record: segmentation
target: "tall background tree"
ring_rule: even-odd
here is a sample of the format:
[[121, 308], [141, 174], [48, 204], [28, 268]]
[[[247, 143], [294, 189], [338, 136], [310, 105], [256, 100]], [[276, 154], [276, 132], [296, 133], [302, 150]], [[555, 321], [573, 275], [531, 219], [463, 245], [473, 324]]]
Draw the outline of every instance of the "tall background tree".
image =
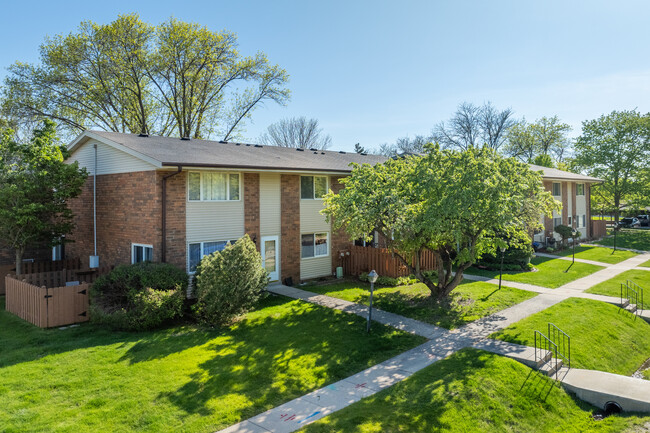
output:
[[[441, 150], [436, 146], [426, 147], [424, 156], [411, 156], [387, 160], [384, 164], [356, 166], [349, 177], [342, 180], [346, 187], [337, 194], [330, 193], [325, 198], [325, 214], [336, 229], [343, 227], [351, 239], [366, 238], [374, 229], [382, 234], [388, 245], [413, 274], [428, 287], [433, 298], [445, 299], [462, 280], [463, 272], [484, 254], [495, 253], [498, 247], [512, 245], [517, 242], [531, 243], [527, 231], [541, 228], [540, 215], [549, 214], [558, 204], [543, 187], [540, 174], [531, 170], [528, 165], [499, 155], [491, 149], [471, 148], [464, 152]], [[436, 256], [437, 276], [422, 272], [419, 260], [427, 249]]]
[[413, 137], [415, 138], [405, 137], [398, 138], [395, 143], [391, 144], [385, 143], [380, 146], [379, 151], [380, 155], [389, 156], [406, 155], [423, 153], [425, 149], [425, 145], [432, 142], [434, 138], [421, 135], [417, 135]]
[[635, 201], [642, 199], [647, 192], [647, 174], [650, 167], [650, 113], [643, 115], [634, 109], [630, 111], [614, 111], [597, 119], [582, 122], [582, 135], [576, 140], [574, 165], [590, 175], [603, 179], [604, 183], [595, 187], [599, 200], [614, 212], [615, 221], [618, 222], [621, 209], [625, 206], [639, 206]]
[[543, 117], [532, 123], [527, 123], [525, 119], [513, 125], [507, 133], [507, 143], [503, 148], [503, 152], [524, 162], [551, 167], [564, 163], [568, 155], [572, 144], [567, 134], [572, 130], [569, 125], [561, 122], [557, 116]]
[[510, 108], [503, 110], [498, 110], [489, 102], [481, 106], [477, 106], [471, 103], [462, 102], [452, 117], [447, 123], [441, 122], [435, 127], [432, 133], [433, 139], [447, 149], [465, 150], [477, 147], [485, 147], [499, 151], [506, 141], [507, 132], [515, 123], [513, 112]]
[[227, 140], [237, 135], [256, 107], [268, 101], [283, 105], [289, 100], [288, 76], [285, 70], [270, 63], [261, 51], [252, 57], [242, 57], [237, 50], [236, 36], [228, 31], [215, 32], [197, 24], [183, 22], [173, 18], [155, 27], [142, 21], [136, 13], [120, 16], [110, 24], [102, 25], [88, 21], [82, 23], [76, 33], [46, 39], [40, 48], [40, 63], [33, 65], [18, 62], [10, 67], [3, 91], [3, 110], [6, 116], [17, 119], [49, 118], [59, 123], [67, 134], [76, 134], [83, 129], [98, 128], [110, 131], [153, 134], [200, 138], [218, 137]]
[[70, 232], [73, 227], [72, 213], [66, 204], [67, 200], [80, 194], [82, 186], [87, 175], [84, 168], [80, 170], [77, 163], [65, 164], [66, 147], [57, 145], [54, 122], [46, 120], [41, 128], [34, 130], [31, 139], [25, 142], [18, 142], [12, 129], [4, 128], [0, 140], [0, 218], [0, 245], [14, 249], [16, 260], [16, 273], [21, 274], [22, 260], [25, 249], [30, 246], [46, 244], [56, 246], [62, 236]]
[[265, 145], [296, 148], [325, 150], [331, 145], [331, 137], [323, 133], [323, 129], [319, 127], [319, 123], [317, 119], [308, 119], [305, 117], [295, 117], [281, 120], [268, 126], [267, 130], [260, 138], [260, 142]]

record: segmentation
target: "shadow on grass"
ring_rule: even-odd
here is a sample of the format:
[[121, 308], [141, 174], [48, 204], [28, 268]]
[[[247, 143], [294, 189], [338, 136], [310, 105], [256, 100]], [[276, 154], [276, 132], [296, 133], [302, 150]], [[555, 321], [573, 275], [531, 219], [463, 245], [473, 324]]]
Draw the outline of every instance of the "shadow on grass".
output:
[[528, 375], [524, 381], [519, 391], [523, 395], [540, 399], [542, 401], [546, 401], [554, 386], [556, 386], [556, 382], [549, 380], [548, 376], [536, 370], [531, 369]]

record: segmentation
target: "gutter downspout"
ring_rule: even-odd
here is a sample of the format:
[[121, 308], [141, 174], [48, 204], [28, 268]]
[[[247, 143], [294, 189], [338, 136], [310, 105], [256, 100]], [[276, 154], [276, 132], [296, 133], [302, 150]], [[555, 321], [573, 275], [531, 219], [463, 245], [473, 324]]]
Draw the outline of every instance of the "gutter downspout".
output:
[[94, 161], [93, 184], [93, 219], [94, 241], [94, 256], [97, 257], [97, 240], [96, 217], [96, 189], [97, 167], [97, 156], [98, 148], [96, 143], [93, 145], [94, 149]]
[[162, 181], [162, 212], [161, 216], [162, 230], [162, 239], [161, 262], [166, 264], [166, 199], [166, 189], [167, 179], [176, 175], [180, 174], [182, 171], [182, 166], [178, 164], [176, 172], [169, 174], [163, 176]]

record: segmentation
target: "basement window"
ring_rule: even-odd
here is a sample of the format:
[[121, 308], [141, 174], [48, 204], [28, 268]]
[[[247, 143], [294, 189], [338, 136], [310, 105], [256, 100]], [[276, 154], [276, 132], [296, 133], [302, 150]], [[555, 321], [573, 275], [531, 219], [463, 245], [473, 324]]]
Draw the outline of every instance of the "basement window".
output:
[[329, 235], [326, 231], [323, 233], [303, 234], [301, 237], [301, 257], [303, 258], [324, 257], [329, 255], [329, 243], [328, 239]]
[[240, 177], [238, 173], [215, 172], [189, 172], [188, 177], [188, 201], [238, 201], [240, 198]]
[[328, 189], [328, 181], [327, 176], [301, 176], [301, 199], [320, 199], [327, 193]]
[[149, 261], [149, 262], [153, 261], [153, 245], [137, 244], [132, 244], [132, 264], [144, 262]]

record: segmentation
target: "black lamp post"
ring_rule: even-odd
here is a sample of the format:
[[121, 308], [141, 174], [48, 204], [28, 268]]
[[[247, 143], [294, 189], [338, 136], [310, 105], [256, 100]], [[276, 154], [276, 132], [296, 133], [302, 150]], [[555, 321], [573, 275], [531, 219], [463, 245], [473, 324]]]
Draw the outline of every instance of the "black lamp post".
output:
[[563, 272], [567, 273], [571, 268], [575, 262], [575, 252], [576, 238], [579, 234], [579, 231], [576, 229], [575, 228], [572, 232], [573, 247], [572, 258], [572, 262], [570, 266]]
[[506, 248], [505, 246], [499, 248], [502, 254], [501, 260], [500, 271], [499, 286], [499, 290], [501, 289], [502, 277], [503, 266], [504, 260], [504, 256]]
[[371, 285], [370, 290], [370, 296], [368, 313], [367, 326], [367, 333], [371, 332], [370, 331], [371, 322], [372, 314], [372, 307], [374, 287], [374, 284], [377, 280], [379, 275], [377, 274], [375, 270], [373, 270], [368, 274], [368, 278]]

